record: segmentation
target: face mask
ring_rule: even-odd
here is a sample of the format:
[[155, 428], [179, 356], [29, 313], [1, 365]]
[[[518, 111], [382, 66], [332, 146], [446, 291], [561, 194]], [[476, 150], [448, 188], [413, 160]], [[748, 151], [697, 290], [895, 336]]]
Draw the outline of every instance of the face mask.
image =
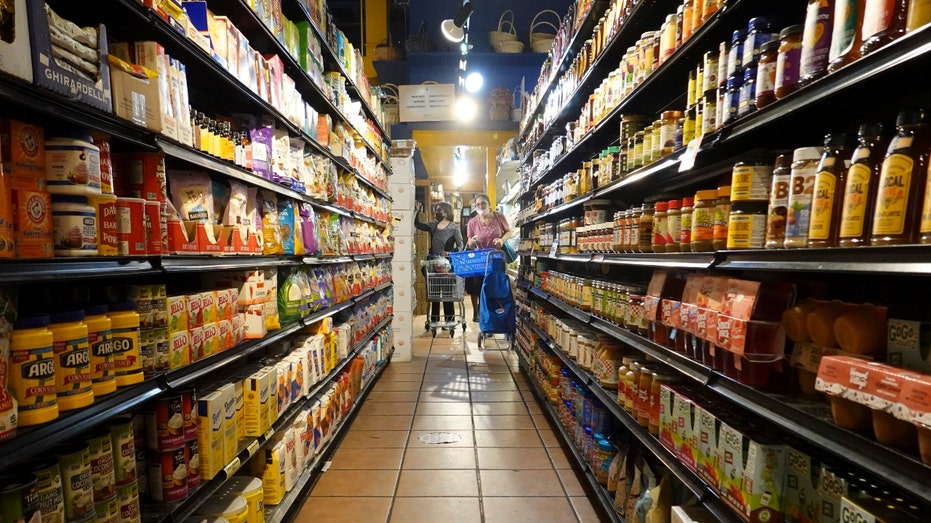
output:
[[445, 213], [441, 212], [436, 212], [435, 215], [437, 220], [441, 221], [445, 219]]
[[484, 208], [480, 208], [476, 209], [476, 211], [480, 216], [484, 216], [488, 213], [490, 209], [487, 207], [482, 207]]

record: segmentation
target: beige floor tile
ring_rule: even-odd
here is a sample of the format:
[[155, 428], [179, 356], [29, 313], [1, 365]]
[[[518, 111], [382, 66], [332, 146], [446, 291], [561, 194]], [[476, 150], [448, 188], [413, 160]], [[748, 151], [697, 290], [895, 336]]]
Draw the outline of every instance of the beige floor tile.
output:
[[554, 470], [480, 470], [482, 490], [482, 497], [545, 496], [565, 496], [564, 490]]
[[522, 399], [520, 393], [516, 391], [486, 392], [473, 392], [473, 402], [477, 403], [486, 402], [520, 402]]
[[581, 482], [585, 480], [578, 477], [574, 469], [564, 469], [556, 471], [566, 491], [569, 496], [585, 496], [587, 493]]
[[417, 381], [410, 381], [396, 382], [379, 380], [373, 388], [371, 392], [375, 394], [383, 392], [405, 392], [418, 391], [420, 388], [420, 383]]
[[470, 373], [475, 373], [499, 376], [510, 376], [510, 372], [505, 364], [491, 364], [470, 362], [469, 367]]
[[457, 394], [462, 394], [470, 392], [470, 385], [466, 382], [456, 379], [452, 380], [432, 382], [421, 385], [419, 390], [426, 393], [440, 393], [449, 392]]
[[476, 447], [512, 447], [525, 448], [544, 447], [536, 430], [475, 430]]
[[419, 391], [402, 392], [376, 392], [374, 391], [365, 398], [365, 402], [370, 402], [374, 403], [379, 402], [416, 402], [419, 394]]
[[500, 415], [496, 416], [488, 415], [475, 415], [473, 417], [476, 430], [524, 429], [534, 429], [536, 428], [530, 415]]
[[429, 431], [434, 430], [471, 430], [473, 427], [471, 416], [442, 415], [436, 416], [417, 416], [414, 420], [412, 430], [425, 430]]
[[404, 452], [404, 448], [349, 448], [341, 447], [334, 453], [330, 470], [395, 470], [399, 469]]
[[426, 365], [426, 360], [421, 360], [415, 361], [413, 360], [409, 362], [393, 362], [388, 365], [384, 372], [385, 375], [402, 374], [422, 374]]
[[512, 382], [489, 382], [487, 383], [471, 383], [471, 390], [474, 392], [489, 392], [518, 391], [518, 388], [516, 384]]
[[581, 523], [599, 523], [609, 521], [607, 518], [602, 518], [599, 512], [594, 507], [590, 499], [584, 496], [582, 497], [570, 497], [570, 502], [574, 509], [578, 518]]
[[552, 430], [540, 429], [540, 435], [546, 447], [561, 447], [562, 443], [561, 438], [555, 434]]
[[469, 403], [471, 400], [471, 396], [469, 391], [453, 390], [442, 389], [431, 392], [422, 392], [418, 400], [422, 403], [440, 402], [459, 403]]
[[474, 415], [520, 415], [529, 413], [526, 406], [523, 402], [498, 402], [494, 403], [472, 403], [472, 411]]
[[463, 371], [467, 370], [468, 366], [464, 360], [458, 359], [454, 356], [442, 356], [440, 357], [431, 357], [428, 361], [426, 368], [426, 373], [435, 373], [453, 371]]
[[419, 403], [416, 407], [415, 416], [446, 415], [469, 415], [473, 412], [471, 405], [466, 403], [451, 403], [429, 402]]
[[571, 469], [572, 465], [564, 450], [560, 447], [547, 447], [546, 449], [556, 469], [562, 470], [565, 469]]
[[413, 419], [413, 416], [370, 415], [357, 416], [353, 421], [351, 430], [377, 431], [382, 430], [392, 431], [397, 430], [410, 430]]
[[534, 392], [530, 390], [521, 390], [520, 393], [524, 400], [528, 402], [529, 403], [537, 401]]
[[391, 511], [390, 523], [434, 523], [447, 521], [461, 523], [479, 523], [482, 519], [479, 498], [425, 497], [396, 498]]
[[383, 374], [379, 379], [379, 383], [392, 383], [413, 382], [420, 383], [422, 380], [422, 374], [418, 373], [396, 373], [392, 374]]
[[497, 497], [483, 499], [485, 523], [520, 523], [557, 522], [562, 523], [575, 522], [576, 518], [566, 497]]
[[391, 497], [374, 497], [370, 498], [356, 497], [347, 503], [347, 497], [315, 497], [306, 499], [302, 508], [294, 520], [300, 522], [329, 523], [344, 523], [348, 521], [364, 521], [368, 523], [381, 523], [387, 521], [392, 499]]
[[373, 403], [365, 402], [360, 409], [358, 416], [379, 415], [413, 415], [416, 407], [416, 403], [410, 402], [375, 402]]
[[350, 430], [340, 444], [341, 448], [403, 448], [405, 445], [409, 436], [409, 431], [368, 431]]
[[417, 448], [408, 448], [405, 452], [402, 467], [404, 469], [426, 469], [441, 472], [447, 469], [467, 469], [472, 470], [476, 469], [475, 451], [472, 447], [452, 448], [433, 448], [419, 447]]
[[519, 470], [540, 469], [553, 470], [553, 466], [547, 453], [544, 448], [477, 448], [478, 461], [480, 470], [514, 469]]
[[397, 491], [397, 497], [471, 497], [479, 495], [477, 473], [473, 470], [415, 470], [407, 469], [401, 471]]
[[[408, 439], [408, 448], [470, 448], [474, 447], [474, 438], [471, 430], [452, 430], [448, 431], [412, 431]], [[440, 433], [446, 432], [452, 433], [460, 436], [459, 441], [448, 443], [439, 444], [422, 442], [419, 438], [425, 434]]]
[[395, 487], [399, 471], [395, 470], [330, 470], [323, 473], [311, 492], [311, 497], [346, 496], [372, 497], [389, 496], [394, 495]]

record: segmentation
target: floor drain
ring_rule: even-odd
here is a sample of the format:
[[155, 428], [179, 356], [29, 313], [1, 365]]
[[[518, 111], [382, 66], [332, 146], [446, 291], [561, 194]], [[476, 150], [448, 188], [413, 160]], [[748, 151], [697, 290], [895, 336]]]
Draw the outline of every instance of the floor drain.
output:
[[447, 432], [433, 432], [421, 435], [418, 439], [422, 442], [428, 444], [449, 444], [461, 441], [462, 437], [458, 434]]

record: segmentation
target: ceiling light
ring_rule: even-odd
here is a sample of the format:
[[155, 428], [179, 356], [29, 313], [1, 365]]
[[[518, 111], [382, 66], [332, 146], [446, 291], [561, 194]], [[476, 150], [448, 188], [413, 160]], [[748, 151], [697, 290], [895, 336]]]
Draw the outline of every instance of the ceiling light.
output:
[[470, 2], [466, 2], [461, 8], [454, 19], [447, 19], [442, 22], [441, 26], [441, 30], [445, 38], [453, 42], [459, 42], [463, 40], [465, 35], [463, 28], [466, 22], [473, 11], [473, 8]]
[[466, 76], [465, 81], [465, 89], [470, 93], [477, 93], [483, 87], [484, 79], [482, 74], [478, 72], [471, 72]]
[[477, 115], [478, 107], [474, 99], [467, 96], [460, 96], [457, 100], [455, 106], [455, 113], [458, 120], [464, 122], [468, 122], [474, 120]]

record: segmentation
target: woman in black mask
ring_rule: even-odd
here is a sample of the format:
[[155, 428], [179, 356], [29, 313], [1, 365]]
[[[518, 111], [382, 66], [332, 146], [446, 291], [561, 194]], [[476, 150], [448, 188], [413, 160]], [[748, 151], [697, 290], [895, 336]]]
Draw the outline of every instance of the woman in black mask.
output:
[[[463, 240], [459, 226], [452, 221], [453, 210], [450, 204], [445, 202], [438, 202], [432, 210], [436, 221], [423, 222], [419, 221], [419, 214], [422, 210], [422, 204], [417, 201], [414, 225], [418, 229], [430, 233], [430, 244], [429, 257], [448, 256], [448, 253], [461, 250], [463, 246]], [[455, 302], [443, 302], [446, 323], [453, 321], [455, 312]], [[439, 321], [439, 302], [432, 302], [429, 322]]]

